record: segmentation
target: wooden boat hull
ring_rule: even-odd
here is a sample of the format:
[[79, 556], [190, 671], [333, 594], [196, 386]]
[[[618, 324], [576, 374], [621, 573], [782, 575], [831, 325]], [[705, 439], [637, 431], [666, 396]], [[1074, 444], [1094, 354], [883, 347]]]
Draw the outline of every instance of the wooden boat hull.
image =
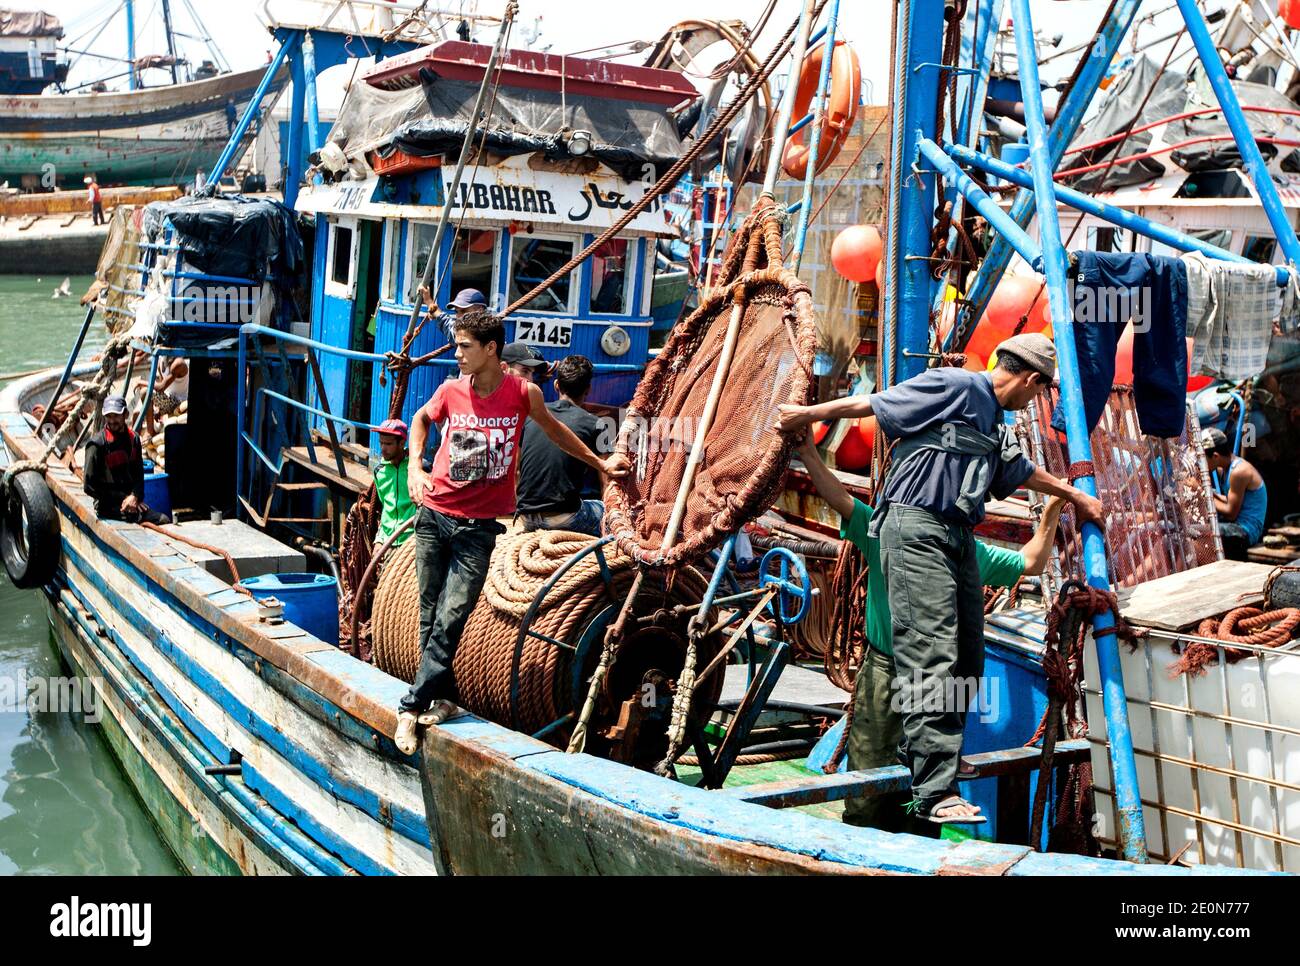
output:
[[[239, 116], [247, 106], [264, 72], [256, 69], [183, 84], [119, 93], [49, 96], [12, 96], [0, 98], [0, 179], [18, 185], [25, 175], [47, 189], [51, 177], [61, 186], [79, 187], [85, 175], [94, 173], [101, 184], [121, 183], [163, 185], [190, 182], [198, 170], [209, 171], [222, 150], [234, 125], [230, 115]], [[273, 92], [278, 92], [288, 81], [287, 69], [274, 81]]]
[[[57, 465], [46, 476], [60, 513], [62, 553], [57, 581], [46, 589], [56, 641], [72, 667], [90, 677], [106, 715], [105, 736], [172, 849], [192, 872], [331, 874], [694, 874], [698, 873], [969, 874], [1186, 874], [1187, 870], [1036, 853], [1024, 847], [971, 841], [955, 843], [860, 829], [683, 785], [609, 761], [561, 752], [537, 740], [467, 714], [427, 733], [417, 756], [402, 756], [391, 742], [395, 704], [407, 685], [290, 625], [260, 625], [255, 604], [183, 556], [160, 535], [138, 527], [96, 520], [75, 476]], [[43, 447], [21, 413], [49, 390], [53, 376], [44, 373], [0, 392], [0, 434], [7, 459], [36, 458]], [[232, 750], [243, 757], [239, 775], [210, 775], [203, 769], [230, 762]]]

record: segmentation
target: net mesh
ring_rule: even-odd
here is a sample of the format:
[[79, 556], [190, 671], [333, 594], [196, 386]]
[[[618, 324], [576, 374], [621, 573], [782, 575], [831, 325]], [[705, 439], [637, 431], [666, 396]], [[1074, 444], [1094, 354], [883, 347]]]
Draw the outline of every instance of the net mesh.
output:
[[[779, 208], [767, 206], [752, 213], [733, 236], [724, 255], [718, 286], [708, 292], [697, 309], [674, 329], [661, 352], [647, 367], [622, 428], [619, 445], [634, 463], [631, 474], [606, 486], [606, 528], [625, 553], [644, 564], [674, 566], [699, 557], [769, 507], [783, 483], [793, 443], [773, 428], [779, 403], [809, 403], [813, 388], [812, 364], [817, 345], [816, 323], [808, 287], [782, 265]], [[707, 428], [675, 542], [665, 547], [665, 537], [688, 470], [689, 457], [704, 418], [713, 381], [723, 360], [733, 309], [741, 313], [733, 359], [725, 371], [715, 415]]]
[[[1189, 405], [1182, 435], [1167, 439], [1141, 435], [1131, 387], [1116, 387], [1091, 438], [1097, 494], [1107, 511], [1105, 533], [1110, 582], [1114, 588], [1127, 587], [1223, 559], [1207, 466], [1198, 445], [1199, 425]], [[1027, 445], [1033, 461], [1057, 477], [1068, 476], [1069, 461], [1064, 444], [1050, 427], [1051, 414], [1059, 401], [1059, 391], [1053, 386], [1048, 407], [1039, 399], [1018, 414], [1018, 432]], [[1058, 550], [1043, 576], [1046, 592], [1054, 599], [1064, 579], [1084, 573], [1080, 533], [1071, 508], [1062, 515]]]

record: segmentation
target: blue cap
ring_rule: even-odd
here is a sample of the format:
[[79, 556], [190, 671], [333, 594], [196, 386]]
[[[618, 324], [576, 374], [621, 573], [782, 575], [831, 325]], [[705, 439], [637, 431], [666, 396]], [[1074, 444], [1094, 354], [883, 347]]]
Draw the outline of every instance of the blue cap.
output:
[[467, 288], [459, 291], [451, 303], [451, 307], [464, 308], [475, 305], [486, 305], [486, 299], [482, 292], [476, 289], [471, 288]]

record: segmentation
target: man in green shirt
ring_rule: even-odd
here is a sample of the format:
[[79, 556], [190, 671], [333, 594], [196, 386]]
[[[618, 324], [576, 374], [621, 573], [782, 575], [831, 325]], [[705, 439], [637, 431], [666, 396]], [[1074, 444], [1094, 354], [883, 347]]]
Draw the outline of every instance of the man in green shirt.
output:
[[[382, 506], [381, 516], [374, 539], [374, 546], [379, 547], [390, 538], [399, 526], [415, 515], [416, 509], [408, 492], [408, 457], [407, 446], [408, 428], [402, 420], [389, 419], [379, 426], [381, 461], [373, 472], [373, 481]], [[413, 534], [413, 528], [409, 528], [395, 540], [394, 546], [400, 546]]]
[[[894, 703], [896, 673], [892, 645], [892, 618], [881, 565], [879, 540], [867, 536], [873, 508], [854, 497], [822, 460], [809, 435], [800, 447], [799, 455], [819, 495], [841, 515], [841, 538], [850, 540], [863, 554], [868, 568], [865, 633], [868, 644], [856, 679], [852, 725], [848, 741], [848, 766], [851, 771], [899, 764], [898, 751], [902, 734], [902, 715]], [[1023, 576], [1040, 575], [1049, 559], [1064, 499], [1053, 495], [1047, 503], [1035, 533], [1020, 552], [976, 541], [975, 553], [983, 586], [1011, 587]], [[908, 791], [892, 795], [846, 800], [844, 822], [894, 831], [907, 831], [905, 807], [912, 797]]]

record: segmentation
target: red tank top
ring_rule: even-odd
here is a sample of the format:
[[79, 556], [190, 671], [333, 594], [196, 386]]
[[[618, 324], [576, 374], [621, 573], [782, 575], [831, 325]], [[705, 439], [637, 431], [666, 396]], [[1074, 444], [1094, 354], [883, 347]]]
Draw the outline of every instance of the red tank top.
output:
[[425, 412], [433, 423], [442, 426], [442, 439], [433, 464], [424, 505], [445, 514], [466, 518], [504, 517], [515, 512], [516, 475], [522, 430], [530, 408], [527, 384], [520, 377], [508, 372], [496, 390], [485, 398], [475, 394], [468, 375], [444, 382], [426, 405]]

